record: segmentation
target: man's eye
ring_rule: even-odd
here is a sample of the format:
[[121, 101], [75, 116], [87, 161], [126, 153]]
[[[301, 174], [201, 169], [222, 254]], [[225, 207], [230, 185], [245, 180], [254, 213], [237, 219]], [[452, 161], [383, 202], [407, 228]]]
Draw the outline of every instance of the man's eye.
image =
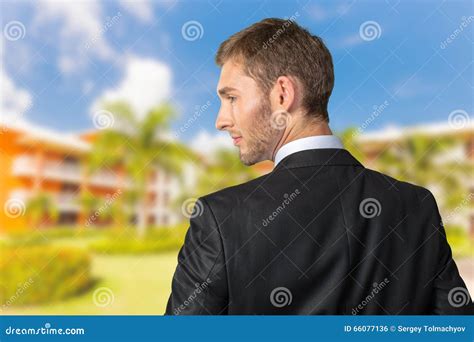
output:
[[234, 101], [236, 100], [236, 97], [232, 96], [228, 96], [228, 99], [231, 104], [235, 102]]

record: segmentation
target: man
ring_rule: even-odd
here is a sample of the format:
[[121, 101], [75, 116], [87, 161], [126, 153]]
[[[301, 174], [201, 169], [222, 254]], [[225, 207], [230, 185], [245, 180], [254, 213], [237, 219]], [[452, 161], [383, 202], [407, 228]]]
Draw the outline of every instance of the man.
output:
[[216, 122], [216, 128], [230, 134], [244, 164], [251, 165], [264, 160], [273, 160], [275, 165], [271, 173], [241, 185], [228, 188], [200, 198], [195, 206], [185, 242], [179, 254], [166, 314], [302, 314], [473, 314], [472, 301], [454, 263], [434, 197], [424, 188], [395, 180], [383, 174], [367, 169], [348, 152], [330, 130], [327, 106], [334, 82], [332, 57], [320, 38], [313, 36], [294, 22], [277, 19], [265, 19], [235, 34], [221, 44], [215, 60], [222, 68], [217, 90], [222, 103]]

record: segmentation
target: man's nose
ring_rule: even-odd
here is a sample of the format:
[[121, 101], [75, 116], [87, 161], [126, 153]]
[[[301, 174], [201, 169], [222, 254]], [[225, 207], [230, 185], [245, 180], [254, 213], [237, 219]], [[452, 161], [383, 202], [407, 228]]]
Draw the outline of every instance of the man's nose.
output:
[[233, 124], [231, 116], [223, 110], [221, 108], [218, 113], [218, 115], [215, 124], [216, 129], [220, 130], [224, 130], [227, 128], [232, 126]]

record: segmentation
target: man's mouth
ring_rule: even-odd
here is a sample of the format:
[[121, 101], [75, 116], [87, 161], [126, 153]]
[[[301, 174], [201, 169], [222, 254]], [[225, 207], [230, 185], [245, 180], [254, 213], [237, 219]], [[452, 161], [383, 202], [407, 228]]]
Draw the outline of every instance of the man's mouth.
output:
[[239, 144], [242, 138], [241, 136], [235, 136], [237, 137], [232, 137], [233, 141], [233, 144], [236, 146]]

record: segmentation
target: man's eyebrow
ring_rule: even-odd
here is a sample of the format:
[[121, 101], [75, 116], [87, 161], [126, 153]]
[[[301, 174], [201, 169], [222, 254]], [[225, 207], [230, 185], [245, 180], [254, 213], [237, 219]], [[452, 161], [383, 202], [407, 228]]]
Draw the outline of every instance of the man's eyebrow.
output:
[[230, 92], [235, 91], [239, 91], [235, 88], [226, 86], [227, 87], [224, 87], [218, 90], [218, 95], [219, 93], [222, 97], [223, 96]]

